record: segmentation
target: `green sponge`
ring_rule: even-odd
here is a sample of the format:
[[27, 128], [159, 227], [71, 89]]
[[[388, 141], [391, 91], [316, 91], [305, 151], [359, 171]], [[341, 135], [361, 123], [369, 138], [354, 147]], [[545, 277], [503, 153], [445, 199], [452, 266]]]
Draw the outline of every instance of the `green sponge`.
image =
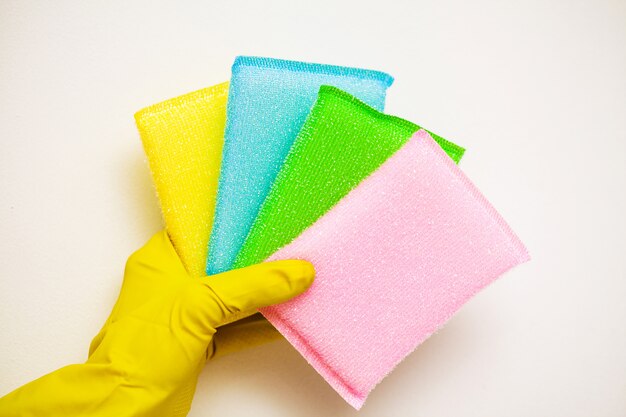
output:
[[[239, 268], [263, 261], [277, 250], [290, 242], [331, 208], [394, 153], [401, 148], [420, 127], [406, 120], [379, 112], [351, 95], [335, 87], [321, 86], [318, 97], [285, 160], [270, 190], [236, 259], [234, 267]], [[457, 164], [464, 152], [463, 148], [429, 132], [436, 141]]]

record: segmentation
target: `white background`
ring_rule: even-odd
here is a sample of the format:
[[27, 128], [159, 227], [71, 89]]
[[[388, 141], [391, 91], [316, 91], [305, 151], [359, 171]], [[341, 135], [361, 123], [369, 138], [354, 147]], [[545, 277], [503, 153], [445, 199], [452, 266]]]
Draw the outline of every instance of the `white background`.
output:
[[[0, 395], [60, 366], [84, 360], [91, 337], [98, 331], [116, 297], [126, 257], [163, 226], [132, 114], [146, 105], [226, 80], [235, 55], [259, 55], [381, 69], [393, 74], [397, 80], [389, 91], [387, 111], [419, 123], [468, 148], [462, 167], [529, 246], [533, 260], [506, 275], [465, 306], [443, 329], [420, 347], [375, 389], [359, 416], [625, 416], [626, 407], [626, 1], [406, 1], [216, 2], [105, 1], [0, 1]], [[201, 377], [191, 416], [348, 416], [357, 415], [286, 342], [281, 341], [209, 363]]]

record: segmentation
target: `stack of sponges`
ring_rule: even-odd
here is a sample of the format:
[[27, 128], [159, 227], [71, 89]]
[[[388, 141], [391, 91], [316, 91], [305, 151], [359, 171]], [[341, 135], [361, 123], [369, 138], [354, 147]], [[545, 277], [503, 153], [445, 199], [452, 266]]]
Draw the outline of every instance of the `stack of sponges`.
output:
[[393, 81], [390, 75], [377, 71], [254, 57], [237, 57], [233, 66], [230, 84], [224, 83], [155, 105], [136, 113], [136, 118], [161, 204], [166, 226], [173, 243], [191, 275], [210, 275], [271, 259], [306, 259], [316, 267], [316, 280], [307, 292], [284, 304], [265, 308], [262, 313], [345, 400], [359, 409], [373, 387], [405, 357], [452, 316], [472, 296], [510, 268], [529, 259], [527, 250], [492, 206], [457, 166], [465, 149], [409, 121], [383, 113], [386, 91]]

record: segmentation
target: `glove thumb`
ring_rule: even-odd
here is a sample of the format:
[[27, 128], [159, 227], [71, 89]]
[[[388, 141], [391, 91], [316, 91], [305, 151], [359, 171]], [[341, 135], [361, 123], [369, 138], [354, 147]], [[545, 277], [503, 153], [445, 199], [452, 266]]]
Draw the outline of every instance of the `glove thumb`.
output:
[[302, 293], [312, 284], [315, 274], [314, 266], [307, 261], [299, 260], [284, 260], [263, 263], [202, 278], [202, 285], [213, 294], [215, 309], [211, 312], [209, 320], [214, 328], [228, 320], [233, 314], [245, 311], [249, 311], [275, 304], [284, 302]]

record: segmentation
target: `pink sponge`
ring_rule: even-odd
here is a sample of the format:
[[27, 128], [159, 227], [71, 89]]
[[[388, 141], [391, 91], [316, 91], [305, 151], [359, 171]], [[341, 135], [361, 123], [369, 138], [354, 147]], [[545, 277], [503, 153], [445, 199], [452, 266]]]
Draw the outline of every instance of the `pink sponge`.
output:
[[473, 295], [512, 267], [529, 259], [527, 250], [496, 211], [430, 136], [421, 129], [397, 152], [324, 216], [292, 242], [274, 254], [269, 260], [302, 258], [313, 263], [317, 272], [315, 282], [306, 293], [286, 303], [266, 308], [261, 311], [348, 403], [359, 409], [374, 386], [405, 357], [442, 325]]

